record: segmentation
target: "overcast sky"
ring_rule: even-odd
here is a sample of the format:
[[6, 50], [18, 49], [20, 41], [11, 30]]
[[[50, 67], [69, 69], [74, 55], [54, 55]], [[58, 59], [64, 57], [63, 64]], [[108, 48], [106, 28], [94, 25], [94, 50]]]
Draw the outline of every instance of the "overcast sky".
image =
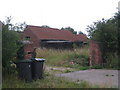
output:
[[5, 16], [12, 16], [13, 19], [12, 20], [13, 23], [24, 22], [24, 21], [29, 25], [37, 25], [35, 26], [47, 25], [53, 28], [58, 28], [70, 26], [71, 27], [76, 31], [81, 31], [87, 34], [86, 30], [87, 26], [98, 20], [100, 20], [103, 18], [108, 19], [114, 15], [117, 11], [118, 3], [120, 0], [1, 0], [0, 3], [0, 19], [1, 21], [5, 21]]

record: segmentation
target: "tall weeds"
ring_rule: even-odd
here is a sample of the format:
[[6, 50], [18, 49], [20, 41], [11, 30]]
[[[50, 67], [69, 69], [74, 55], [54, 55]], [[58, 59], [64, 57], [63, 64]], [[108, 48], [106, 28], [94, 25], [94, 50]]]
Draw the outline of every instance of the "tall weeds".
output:
[[50, 65], [63, 66], [67, 66], [71, 65], [71, 62], [73, 62], [73, 64], [80, 64], [82, 66], [88, 65], [89, 61], [89, 48], [85, 47], [83, 48], [79, 48], [71, 50], [62, 50], [48, 49], [43, 48], [45, 49], [38, 48], [36, 51], [37, 53], [37, 57], [41, 58], [45, 58], [46, 60], [46, 64]]

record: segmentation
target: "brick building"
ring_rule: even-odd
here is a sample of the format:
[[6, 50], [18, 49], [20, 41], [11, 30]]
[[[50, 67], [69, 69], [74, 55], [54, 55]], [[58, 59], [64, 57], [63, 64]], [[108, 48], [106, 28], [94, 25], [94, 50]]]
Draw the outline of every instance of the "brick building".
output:
[[73, 44], [75, 44], [79, 46], [80, 45], [86, 43], [87, 39], [86, 35], [82, 34], [80, 34], [76, 35], [67, 30], [61, 30], [53, 28], [49, 28], [45, 27], [34, 26], [28, 25], [24, 31], [23, 34], [23, 39], [27, 41], [28, 40], [32, 43], [26, 44], [25, 45], [25, 51], [28, 52], [32, 52], [34, 48], [38, 48], [39, 47], [44, 48], [42, 47], [48, 48], [63, 49], [69, 49], [73, 47]]
[[102, 63], [102, 61], [101, 50], [98, 42], [94, 41], [91, 40], [90, 43], [90, 66], [97, 65], [103, 64]]

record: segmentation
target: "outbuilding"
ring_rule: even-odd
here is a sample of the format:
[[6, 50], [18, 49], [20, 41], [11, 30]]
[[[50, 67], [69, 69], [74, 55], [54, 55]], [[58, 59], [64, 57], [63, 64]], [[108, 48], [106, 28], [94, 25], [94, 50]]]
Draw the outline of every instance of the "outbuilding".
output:
[[27, 40], [31, 42], [30, 44], [26, 44], [25, 47], [25, 51], [28, 52], [32, 52], [34, 48], [50, 48], [54, 49], [52, 48], [57, 49], [71, 49], [73, 48], [73, 44], [77, 44], [75, 45], [79, 46], [85, 43], [86, 43], [87, 39], [87, 36], [83, 34], [77, 34], [79, 35], [74, 34], [71, 32], [67, 30], [60, 30], [55, 28], [43, 27], [37, 26], [27, 25], [27, 26], [23, 33], [23, 40], [27, 41]]

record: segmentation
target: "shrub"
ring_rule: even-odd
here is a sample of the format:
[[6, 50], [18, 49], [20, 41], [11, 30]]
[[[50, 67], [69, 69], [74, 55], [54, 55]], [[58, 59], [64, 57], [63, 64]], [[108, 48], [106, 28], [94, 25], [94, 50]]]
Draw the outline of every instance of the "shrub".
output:
[[16, 53], [19, 48], [19, 45], [17, 45], [16, 41], [18, 41], [20, 37], [20, 34], [17, 32], [13, 30], [9, 30], [8, 25], [3, 25], [2, 32], [2, 64], [3, 70], [8, 70], [6, 71], [13, 70], [9, 68], [13, 68], [11, 66], [12, 61], [16, 59], [17, 53]]
[[89, 64], [89, 57], [84, 55], [72, 54], [74, 55], [69, 55], [68, 57], [70, 61], [72, 61], [76, 64], [78, 64], [82, 66], [88, 66]]
[[106, 59], [106, 63], [104, 63], [104, 67], [106, 68], [119, 69], [120, 69], [119, 64], [118, 66], [119, 62], [118, 57], [116, 53], [112, 54], [114, 53], [107, 53], [105, 59]]

